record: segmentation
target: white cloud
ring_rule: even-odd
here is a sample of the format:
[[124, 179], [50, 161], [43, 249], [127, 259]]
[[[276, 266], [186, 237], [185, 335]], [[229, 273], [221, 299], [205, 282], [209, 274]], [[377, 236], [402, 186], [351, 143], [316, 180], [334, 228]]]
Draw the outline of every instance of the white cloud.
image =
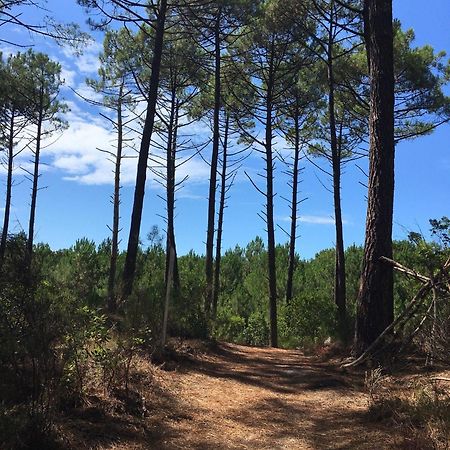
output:
[[6, 45], [2, 45], [1, 49], [1, 53], [2, 53], [4, 59], [6, 59], [11, 56], [17, 54], [18, 50], [16, 48]]
[[329, 216], [304, 215], [303, 215], [302, 215], [298, 217], [299, 222], [311, 224], [329, 225], [333, 225], [335, 224], [335, 220], [333, 217]]
[[206, 195], [204, 195], [192, 194], [192, 193], [188, 191], [180, 190], [178, 195], [178, 199], [179, 198], [194, 200], [199, 200], [206, 201], [207, 199]]
[[65, 67], [62, 67], [61, 72], [61, 78], [64, 79], [66, 88], [67, 87], [72, 87], [75, 85], [77, 73], [73, 70], [71, 70]]
[[[108, 155], [98, 150], [99, 149], [115, 152], [116, 140], [116, 135], [109, 122], [96, 115], [83, 110], [77, 101], [67, 101], [71, 110], [66, 117], [70, 124], [69, 129], [63, 132], [62, 136], [54, 143], [45, 148], [43, 154], [49, 161], [51, 167], [61, 172], [64, 180], [90, 185], [113, 185], [114, 179], [112, 172], [113, 166]], [[198, 156], [181, 165], [177, 170], [177, 181], [189, 176], [186, 184], [199, 184], [209, 181], [209, 166]], [[137, 158], [127, 158], [122, 160], [121, 179], [123, 185], [131, 185], [135, 182]], [[160, 189], [159, 185], [154, 181], [155, 175], [148, 171], [148, 183], [150, 187]], [[164, 160], [164, 152], [152, 145], [150, 152]], [[140, 140], [140, 135], [136, 132], [134, 136], [138, 147]], [[125, 152], [130, 156], [133, 155], [133, 151], [129, 149]], [[187, 126], [186, 133], [192, 135], [191, 131]], [[197, 132], [201, 129], [197, 124]], [[156, 134], [155, 139], [159, 140]]]
[[83, 54], [77, 57], [69, 47], [64, 47], [62, 51], [67, 58], [75, 65], [79, 72], [86, 75], [91, 74], [97, 73], [100, 66], [99, 55], [103, 51], [103, 46], [100, 42], [93, 41], [83, 50]]
[[[296, 219], [300, 222], [303, 223], [321, 225], [335, 225], [335, 218], [331, 215], [301, 215]], [[285, 222], [290, 222], [291, 218], [287, 216], [278, 219]], [[349, 224], [349, 222], [344, 219], [343, 222], [344, 225]]]
[[199, 159], [192, 159], [177, 169], [177, 181], [180, 181], [187, 176], [189, 177], [188, 182], [192, 183], [195, 182], [195, 183], [208, 182], [210, 174], [210, 168], [203, 160]]
[[91, 87], [84, 83], [82, 83], [76, 88], [76, 92], [82, 97], [92, 101], [101, 102], [103, 98], [102, 94], [99, 93], [92, 89]]

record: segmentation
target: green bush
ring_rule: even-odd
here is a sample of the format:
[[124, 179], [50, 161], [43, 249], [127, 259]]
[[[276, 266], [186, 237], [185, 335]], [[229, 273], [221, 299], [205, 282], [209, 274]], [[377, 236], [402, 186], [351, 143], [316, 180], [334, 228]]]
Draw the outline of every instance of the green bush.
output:
[[268, 323], [266, 318], [266, 314], [260, 311], [256, 311], [251, 314], [249, 318], [246, 326], [243, 333], [244, 343], [250, 345], [263, 346], [268, 345], [269, 341], [269, 328]]

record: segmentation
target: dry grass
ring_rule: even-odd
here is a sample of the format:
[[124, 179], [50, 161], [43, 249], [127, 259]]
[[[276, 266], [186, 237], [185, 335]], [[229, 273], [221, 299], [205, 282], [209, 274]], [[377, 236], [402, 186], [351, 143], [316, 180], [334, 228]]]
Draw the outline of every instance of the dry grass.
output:
[[369, 419], [376, 422], [382, 422], [402, 430], [405, 437], [405, 448], [415, 449], [450, 450], [450, 382], [450, 372], [443, 371], [438, 374], [406, 375], [394, 377], [390, 376], [384, 376], [380, 370], [376, 369], [366, 375], [366, 384], [370, 398], [368, 413]]

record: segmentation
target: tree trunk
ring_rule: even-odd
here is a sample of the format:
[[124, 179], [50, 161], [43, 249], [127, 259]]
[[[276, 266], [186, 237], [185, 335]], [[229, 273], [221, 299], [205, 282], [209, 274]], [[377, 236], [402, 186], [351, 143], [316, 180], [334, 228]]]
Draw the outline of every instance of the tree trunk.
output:
[[223, 229], [224, 211], [225, 207], [227, 186], [226, 187], [227, 175], [227, 161], [229, 124], [230, 118], [228, 113], [226, 117], [224, 136], [222, 164], [221, 181], [221, 191], [218, 215], [217, 237], [216, 244], [216, 252], [215, 271], [213, 295], [213, 302], [212, 315], [214, 321], [216, 317], [220, 285], [220, 273], [221, 253], [221, 249]]
[[265, 137], [266, 157], [266, 212], [268, 245], [268, 260], [269, 294], [270, 333], [270, 344], [273, 348], [278, 346], [277, 324], [277, 295], [276, 272], [275, 238], [274, 217], [274, 198], [273, 179], [274, 175], [273, 170], [274, 168], [272, 142], [273, 136], [272, 131], [273, 95], [274, 75], [273, 60], [274, 46], [272, 41], [272, 46], [270, 58], [270, 64], [267, 85], [266, 112]]
[[[177, 263], [176, 248], [174, 226], [175, 194], [175, 170], [177, 137], [178, 119], [178, 108], [175, 87], [171, 94], [171, 107], [168, 130], [168, 138], [166, 150], [166, 157], [167, 161], [166, 170], [166, 197], [167, 219], [166, 259], [165, 277], [167, 290], [167, 283], [173, 284], [178, 289], [180, 284]], [[173, 270], [170, 272], [171, 258], [173, 258]]]
[[[166, 285], [166, 291], [164, 309], [162, 329], [161, 344], [162, 348], [166, 345], [167, 339], [167, 332], [169, 312], [170, 303], [172, 288], [172, 283], [169, 281]], [[173, 274], [175, 258], [174, 248], [170, 246], [169, 251], [168, 275], [167, 277], [169, 280], [173, 279]]]
[[393, 270], [391, 265], [383, 264], [380, 260], [381, 255], [392, 259], [392, 231], [394, 188], [394, 93], [393, 50], [392, 0], [364, 0], [364, 25], [371, 83], [370, 114], [370, 157], [368, 203], [364, 257], [358, 301], [355, 341], [355, 353], [362, 353], [393, 320]]
[[10, 212], [11, 207], [12, 187], [13, 162], [14, 158], [14, 133], [15, 117], [15, 113], [14, 108], [11, 113], [9, 128], [8, 149], [7, 179], [6, 186], [6, 195], [5, 204], [4, 217], [1, 240], [0, 243], [0, 272], [3, 265], [6, 250], [9, 226]]
[[113, 204], [113, 216], [112, 237], [109, 274], [108, 281], [108, 311], [111, 313], [115, 313], [117, 308], [115, 282], [116, 278], [117, 266], [120, 219], [120, 184], [121, 168], [123, 144], [123, 127], [122, 108], [123, 84], [120, 87], [117, 108], [117, 148], [114, 173], [115, 174]]
[[42, 88], [40, 94], [39, 113], [37, 126], [36, 145], [34, 159], [34, 163], [33, 182], [31, 200], [28, 236], [26, 247], [26, 262], [25, 266], [27, 270], [31, 270], [34, 236], [35, 219], [37, 199], [39, 174], [40, 155], [43, 115], [43, 92]]
[[205, 313], [209, 319], [213, 298], [213, 279], [214, 275], [213, 270], [213, 251], [215, 220], [215, 210], [217, 175], [217, 170], [220, 140], [220, 120], [221, 98], [221, 57], [220, 34], [221, 10], [219, 6], [216, 19], [214, 40], [215, 50], [215, 62], [214, 107], [213, 130], [213, 139], [211, 163], [208, 205], [208, 220], [207, 229], [206, 252], [205, 271], [206, 281], [205, 304]]
[[335, 219], [335, 234], [336, 238], [335, 257], [335, 270], [334, 299], [337, 310], [337, 317], [339, 332], [342, 339], [346, 341], [346, 285], [345, 260], [342, 219], [341, 202], [341, 155], [340, 148], [338, 144], [336, 122], [335, 99], [334, 63], [333, 54], [334, 28], [333, 22], [334, 18], [334, 2], [332, 2], [330, 13], [331, 18], [329, 27], [328, 46], [327, 64], [328, 68], [328, 99], [329, 117], [332, 167], [333, 179], [333, 192]]
[[149, 92], [146, 115], [139, 155], [136, 180], [133, 206], [127, 252], [123, 276], [122, 296], [124, 300], [128, 298], [132, 291], [135, 273], [140, 231], [146, 180], [147, 172], [149, 149], [153, 132], [157, 102], [158, 87], [159, 83], [161, 60], [163, 47], [164, 31], [167, 8], [167, 0], [161, 0], [159, 10], [157, 21]]
[[286, 291], [286, 303], [289, 304], [293, 297], [293, 278], [295, 269], [296, 261], [295, 249], [296, 245], [297, 218], [298, 210], [298, 194], [299, 172], [300, 150], [300, 128], [299, 117], [300, 113], [299, 110], [298, 97], [296, 100], [296, 105], [294, 121], [295, 131], [294, 156], [293, 170], [292, 187], [291, 212], [291, 226], [289, 240], [289, 258]]
[[173, 205], [172, 232], [172, 245], [174, 254], [173, 267], [173, 280], [175, 291], [179, 291], [181, 286], [180, 279], [178, 263], [176, 243], [175, 234], [175, 222], [174, 218], [175, 206], [176, 176], [176, 164], [177, 142], [179, 126], [178, 127], [179, 115], [179, 111], [180, 107], [177, 102], [175, 113], [175, 121], [173, 133], [172, 152], [172, 168], [174, 188], [173, 201]]

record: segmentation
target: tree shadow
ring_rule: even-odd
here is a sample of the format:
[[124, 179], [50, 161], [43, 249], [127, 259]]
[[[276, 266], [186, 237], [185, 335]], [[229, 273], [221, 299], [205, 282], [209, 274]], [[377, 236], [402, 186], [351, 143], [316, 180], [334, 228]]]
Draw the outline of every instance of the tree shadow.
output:
[[[141, 402], [129, 393], [114, 405], [105, 405], [105, 401], [90, 406], [76, 409], [69, 411], [67, 415], [60, 418], [60, 426], [66, 439], [64, 448], [81, 450], [86, 449], [121, 448], [165, 448], [165, 441], [178, 440], [180, 432], [176, 429], [178, 423], [191, 420], [191, 416], [182, 400], [175, 393], [158, 386], [153, 388], [151, 392], [145, 392], [146, 399], [140, 396]], [[115, 399], [119, 400], [118, 394]], [[127, 447], [122, 446], [125, 442]]]
[[239, 346], [233, 344], [221, 343], [215, 349], [213, 358], [204, 358], [193, 355], [182, 355], [179, 360], [181, 364], [178, 369], [182, 373], [197, 372], [215, 378], [229, 379], [282, 394], [290, 394], [299, 393], [306, 390], [337, 389], [351, 390], [362, 388], [361, 376], [354, 372], [350, 373], [344, 371], [336, 365], [306, 356], [300, 351], [290, 350], [258, 349], [254, 353], [250, 347], [244, 350]]

